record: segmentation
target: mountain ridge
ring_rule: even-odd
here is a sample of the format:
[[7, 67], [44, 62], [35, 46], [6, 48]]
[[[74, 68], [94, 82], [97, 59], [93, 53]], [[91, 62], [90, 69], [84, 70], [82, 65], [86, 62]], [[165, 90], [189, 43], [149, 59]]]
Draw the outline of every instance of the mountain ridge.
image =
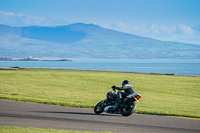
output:
[[75, 24], [66, 25], [60, 26], [35, 26], [17, 27], [4, 25], [0, 25], [0, 57], [9, 57], [20, 58], [27, 57], [31, 56], [37, 58], [47, 57], [70, 58], [79, 58], [102, 59], [200, 59], [200, 45], [176, 42], [164, 41], [158, 40], [151, 38], [138, 36], [109, 29], [106, 29], [94, 24], [75, 23]]

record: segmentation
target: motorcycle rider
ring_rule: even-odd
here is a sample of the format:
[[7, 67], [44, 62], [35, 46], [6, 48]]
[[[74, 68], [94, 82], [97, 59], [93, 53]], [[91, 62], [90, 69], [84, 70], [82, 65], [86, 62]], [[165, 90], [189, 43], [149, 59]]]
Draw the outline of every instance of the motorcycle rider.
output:
[[124, 80], [122, 83], [122, 87], [118, 87], [114, 85], [112, 87], [113, 90], [117, 89], [118, 90], [124, 90], [124, 92], [119, 92], [115, 95], [115, 99], [116, 105], [115, 103], [115, 108], [117, 108], [121, 101], [121, 98], [124, 97], [125, 97], [131, 94], [135, 93], [134, 88], [131, 86], [129, 81], [128, 80]]

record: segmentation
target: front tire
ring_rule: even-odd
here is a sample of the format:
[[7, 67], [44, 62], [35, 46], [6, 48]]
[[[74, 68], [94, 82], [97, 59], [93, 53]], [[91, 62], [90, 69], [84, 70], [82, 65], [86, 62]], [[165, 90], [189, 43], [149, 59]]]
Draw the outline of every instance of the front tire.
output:
[[128, 116], [135, 112], [137, 106], [135, 102], [132, 103], [134, 104], [129, 104], [124, 107], [121, 111], [121, 115], [124, 116]]
[[99, 114], [103, 112], [104, 110], [104, 106], [102, 101], [100, 102], [95, 106], [94, 111], [96, 114]]

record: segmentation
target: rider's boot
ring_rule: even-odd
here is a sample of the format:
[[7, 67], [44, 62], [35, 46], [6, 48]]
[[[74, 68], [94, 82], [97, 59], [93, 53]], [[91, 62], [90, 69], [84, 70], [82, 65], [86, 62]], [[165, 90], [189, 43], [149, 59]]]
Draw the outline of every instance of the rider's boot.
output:
[[114, 108], [116, 108], [114, 109], [118, 108], [119, 104], [120, 104], [121, 100], [120, 98], [117, 98], [115, 102]]
[[119, 104], [118, 102], [115, 102], [114, 108], [116, 108], [114, 109], [118, 108]]

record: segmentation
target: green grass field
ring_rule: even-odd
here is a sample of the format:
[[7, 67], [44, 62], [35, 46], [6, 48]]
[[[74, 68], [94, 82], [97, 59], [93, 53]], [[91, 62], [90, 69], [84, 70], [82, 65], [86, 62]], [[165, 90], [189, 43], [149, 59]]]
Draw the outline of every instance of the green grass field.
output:
[[49, 129], [33, 128], [26, 128], [16, 127], [0, 126], [0, 132], [3, 133], [111, 133], [109, 132], [90, 132], [74, 131], [63, 130], [53, 129]]
[[20, 101], [40, 103], [60, 105], [64, 106], [68, 106], [88, 108], [93, 108], [96, 104], [98, 102], [106, 98], [106, 92], [110, 90], [112, 85], [121, 86], [121, 82], [125, 79], [129, 80], [137, 93], [141, 94], [142, 96], [138, 105], [136, 112], [141, 113], [153, 114], [170, 115], [193, 117], [200, 118], [200, 77], [184, 76], [155, 75], [147, 74], [128, 73], [112, 72], [89, 71], [69, 70], [62, 70], [40, 69], [10, 70], [0, 69], [0, 99], [6, 99]]

